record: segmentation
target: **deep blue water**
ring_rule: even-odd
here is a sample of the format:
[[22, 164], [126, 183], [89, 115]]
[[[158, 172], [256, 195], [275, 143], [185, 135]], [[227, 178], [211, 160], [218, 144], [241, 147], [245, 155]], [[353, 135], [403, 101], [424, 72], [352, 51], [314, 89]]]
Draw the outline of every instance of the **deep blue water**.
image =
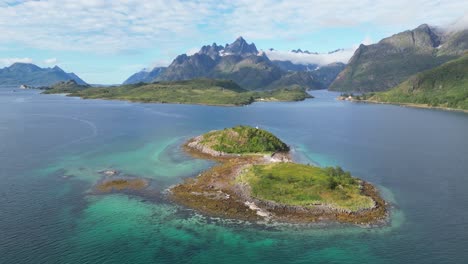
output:
[[[41, 95], [36, 91], [16, 91], [0, 88], [0, 263], [468, 263], [468, 141], [468, 114], [435, 110], [409, 108], [387, 105], [361, 104], [333, 100], [338, 94], [322, 91], [312, 92], [316, 99], [293, 103], [258, 103], [244, 107], [220, 107], [162, 104], [142, 104], [117, 101], [85, 100], [56, 95]], [[161, 199], [159, 193], [168, 187], [207, 168], [210, 163], [188, 157], [178, 147], [183, 140], [210, 130], [233, 126], [238, 124], [257, 126], [269, 130], [293, 146], [298, 161], [323, 165], [340, 165], [357, 176], [376, 184], [393, 206], [391, 224], [385, 227], [368, 229], [350, 226], [258, 226], [206, 218]], [[126, 174], [151, 179], [154, 196], [142, 197], [121, 194], [93, 195], [88, 191], [100, 177], [99, 170], [115, 168]]]

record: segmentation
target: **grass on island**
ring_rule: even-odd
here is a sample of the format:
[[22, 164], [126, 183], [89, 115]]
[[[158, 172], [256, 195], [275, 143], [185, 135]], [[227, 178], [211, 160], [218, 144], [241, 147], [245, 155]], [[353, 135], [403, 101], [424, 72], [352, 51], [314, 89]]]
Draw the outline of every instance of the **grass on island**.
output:
[[368, 209], [373, 207], [374, 201], [369, 197], [361, 194], [361, 189], [359, 181], [351, 176], [349, 172], [345, 172], [339, 167], [334, 168], [332, 167], [323, 168], [300, 164], [290, 163], [273, 163], [264, 165], [253, 165], [246, 169], [237, 179], [238, 182], [247, 183], [251, 188], [252, 195], [259, 199], [273, 201], [284, 205], [305, 206], [321, 204], [330, 206], [334, 208], [355, 211], [362, 209]]
[[[232, 105], [234, 106], [250, 104], [257, 100], [264, 101], [299, 101], [311, 97], [305, 90], [298, 87], [292, 87], [271, 91], [255, 92], [246, 90], [242, 88], [234, 82], [229, 80], [199, 79], [168, 82], [158, 82], [149, 84], [145, 83], [99, 88], [90, 88], [82, 90], [75, 90], [70, 93], [70, 96], [77, 96], [89, 99], [108, 99], [123, 100], [139, 102], [175, 103], [188, 104], [225, 105]], [[51, 88], [47, 93], [54, 93], [57, 91]], [[62, 88], [56, 92], [63, 92]]]
[[228, 128], [221, 130], [214, 131], [204, 134], [201, 143], [206, 146], [215, 150], [227, 153], [237, 154], [282, 152], [290, 150], [288, 146], [278, 138], [271, 133], [265, 130], [246, 126], [235, 126], [237, 127]]

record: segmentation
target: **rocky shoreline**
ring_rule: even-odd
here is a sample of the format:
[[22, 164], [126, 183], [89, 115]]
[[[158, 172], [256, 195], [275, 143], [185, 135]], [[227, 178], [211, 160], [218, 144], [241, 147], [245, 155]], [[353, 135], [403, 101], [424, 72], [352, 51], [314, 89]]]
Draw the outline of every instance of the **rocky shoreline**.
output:
[[275, 221], [289, 223], [336, 222], [363, 225], [383, 224], [388, 217], [387, 203], [381, 198], [377, 189], [369, 183], [360, 180], [362, 193], [374, 200], [374, 206], [369, 209], [354, 212], [337, 208], [324, 204], [319, 204], [308, 206], [294, 206], [281, 204], [271, 201], [260, 200], [250, 195], [250, 189], [248, 185], [235, 182], [236, 177], [246, 168], [251, 165], [266, 164], [277, 162], [292, 162], [289, 153], [275, 153], [271, 155], [253, 154], [243, 155], [223, 153], [210, 148], [200, 143], [203, 137], [199, 136], [191, 139], [183, 146], [186, 152], [195, 157], [216, 161], [218, 164], [194, 178], [188, 179], [183, 183], [172, 187], [169, 191], [169, 198], [182, 205], [212, 216], [252, 221]]

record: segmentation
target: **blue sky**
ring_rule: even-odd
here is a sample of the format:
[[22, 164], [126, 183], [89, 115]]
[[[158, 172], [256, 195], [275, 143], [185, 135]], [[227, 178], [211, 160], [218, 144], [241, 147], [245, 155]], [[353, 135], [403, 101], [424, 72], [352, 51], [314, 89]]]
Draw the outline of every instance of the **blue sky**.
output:
[[109, 84], [120, 83], [133, 73], [145, 67], [168, 65], [177, 54], [194, 51], [202, 45], [214, 43], [222, 44], [231, 43], [240, 34], [249, 42], [254, 42], [258, 48], [285, 51], [298, 48], [321, 52], [342, 48], [348, 51], [341, 59], [346, 60], [360, 43], [370, 44], [390, 35], [425, 23], [446, 28], [456, 25], [466, 26], [468, 6], [467, 1], [406, 0], [380, 1], [308, 1], [240, 0], [235, 2], [222, 0], [192, 1], [179, 0], [169, 1], [156, 0], [152, 1], [66, 0], [19, 1], [8, 0], [0, 2], [0, 67], [4, 67], [16, 61], [31, 62], [43, 67], [58, 65], [67, 71], [74, 71], [87, 82]]

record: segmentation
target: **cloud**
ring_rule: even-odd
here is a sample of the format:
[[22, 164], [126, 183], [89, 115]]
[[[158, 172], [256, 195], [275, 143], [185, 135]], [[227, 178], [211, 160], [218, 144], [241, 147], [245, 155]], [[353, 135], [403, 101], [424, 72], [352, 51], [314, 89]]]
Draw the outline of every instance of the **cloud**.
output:
[[197, 25], [203, 22], [210, 9], [208, 3], [190, 2], [179, 0], [169, 2], [164, 0], [146, 1], [129, 0], [125, 1], [97, 0], [45, 0], [43, 1], [25, 1], [12, 5], [0, 5], [0, 42], [20, 43], [37, 48], [52, 50], [93, 51], [102, 53], [123, 52], [134, 49], [164, 45], [168, 46], [177, 42], [176, 37], [181, 36], [188, 38], [197, 30]]
[[186, 54], [190, 56], [190, 55], [194, 55], [196, 53], [200, 51], [200, 47], [193, 47], [186, 51]]
[[351, 57], [354, 53], [355, 49], [348, 49], [340, 51], [330, 54], [326, 53], [320, 54], [315, 54], [295, 53], [288, 51], [275, 51], [277, 50], [269, 51], [264, 51], [271, 60], [275, 60], [290, 61], [296, 64], [305, 64], [303, 65], [311, 64], [326, 65], [334, 62], [338, 62], [347, 63]]
[[462, 17], [458, 19], [453, 23], [443, 26], [443, 28], [449, 31], [457, 31], [464, 30], [468, 29], [468, 12], [466, 12]]
[[173, 60], [160, 59], [158, 60], [156, 60], [152, 62], [149, 68], [149, 70], [151, 70], [156, 67], [167, 67], [172, 61]]
[[[335, 51], [336, 52], [314, 54], [300, 53], [296, 53], [289, 51], [284, 51], [270, 50], [264, 51], [271, 60], [277, 60], [290, 61], [296, 64], [305, 64], [303, 65], [312, 64], [316, 64], [321, 66], [336, 62], [341, 62], [346, 64], [353, 55], [355, 51], [360, 45], [354, 45], [353, 47]], [[374, 43], [370, 37], [366, 36], [361, 42], [361, 44], [370, 45]]]
[[58, 62], [57, 58], [48, 58], [50, 59], [45, 59], [44, 62], [44, 64], [51, 65], [56, 65]]
[[440, 25], [451, 22], [455, 18], [460, 16], [468, 9], [468, 5], [462, 1], [452, 0], [441, 1], [437, 0], [418, 0], [408, 1], [404, 0], [348, 1], [331, 0], [327, 1], [316, 0], [304, 1], [280, 1], [258, 0], [254, 2], [247, 0], [238, 0], [225, 20], [226, 25], [221, 25], [222, 28], [231, 32], [233, 36], [240, 34], [250, 39], [279, 37], [286, 38], [293, 38], [319, 30], [325, 30], [331, 28], [347, 28], [359, 25], [371, 25], [379, 27], [389, 27], [400, 30], [413, 28], [423, 23], [427, 23], [435, 25]]
[[371, 38], [370, 36], [366, 36], [361, 43], [365, 45], [369, 45], [374, 44], [374, 42]]
[[31, 63], [34, 61], [30, 58], [0, 58], [0, 66], [5, 67], [12, 65], [12, 64], [17, 62], [24, 63]]
[[167, 52], [197, 40], [205, 40], [209, 43], [220, 38], [226, 39], [242, 35], [254, 41], [262, 39], [279, 40], [291, 39], [329, 28], [344, 28], [360, 25], [390, 26], [399, 29], [408, 29], [423, 23], [442, 25], [450, 23], [454, 18], [462, 16], [468, 8], [465, 2], [458, 0], [417, 0], [409, 1], [405, 0], [349, 1], [329, 0], [325, 2], [320, 0], [300, 1], [272, 0], [241, 0], [237, 1], [219, 0], [192, 1], [180, 0], [169, 1], [161, 0], [148, 1], [138, 0], [115, 1], [109, 0], [46, 0], [38, 1], [0, 1], [0, 44], [20, 44], [38, 49], [93, 52], [100, 53], [118, 53], [148, 48], [159, 49], [162, 53]]

